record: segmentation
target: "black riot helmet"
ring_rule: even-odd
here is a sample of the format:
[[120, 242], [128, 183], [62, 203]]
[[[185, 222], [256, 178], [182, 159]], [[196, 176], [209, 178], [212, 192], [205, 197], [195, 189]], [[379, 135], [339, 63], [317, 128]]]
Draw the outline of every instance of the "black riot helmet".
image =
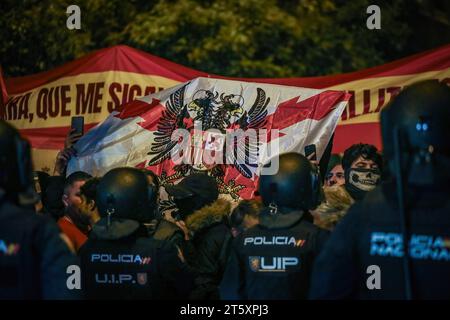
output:
[[5, 197], [14, 202], [20, 205], [33, 205], [37, 200], [37, 196], [33, 189], [33, 177], [31, 155], [29, 142], [22, 138], [17, 130], [9, 124], [0, 119], [0, 196]]
[[393, 173], [396, 169], [394, 165], [397, 155], [399, 158], [399, 166], [405, 179], [409, 184], [419, 186], [448, 184], [450, 177], [450, 86], [435, 80], [428, 80], [411, 85], [399, 93], [381, 113], [381, 121], [384, 153]]
[[102, 177], [97, 188], [96, 203], [98, 207], [101, 217], [108, 217], [112, 219], [128, 219], [137, 221], [143, 223], [147, 223], [155, 218], [156, 198], [156, 191], [148, 183], [146, 175], [140, 169], [124, 167], [111, 170]]
[[320, 203], [321, 195], [321, 190], [319, 172], [317, 167], [310, 162], [307, 158], [300, 154], [294, 153], [287, 153], [279, 156], [278, 162], [279, 166], [277, 173], [273, 175], [261, 175], [259, 183], [259, 192], [265, 205], [273, 208], [286, 209], [277, 211], [288, 213], [289, 210], [309, 210], [313, 209]]

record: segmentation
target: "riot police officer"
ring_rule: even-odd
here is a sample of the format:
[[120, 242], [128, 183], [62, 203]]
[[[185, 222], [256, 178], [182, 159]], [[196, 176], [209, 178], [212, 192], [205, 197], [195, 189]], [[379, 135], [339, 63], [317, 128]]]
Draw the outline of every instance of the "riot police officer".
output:
[[313, 224], [309, 211], [317, 206], [320, 201], [320, 180], [317, 168], [302, 155], [294, 153], [290, 153], [279, 156], [279, 171], [274, 175], [262, 175], [260, 179], [259, 192], [263, 200], [265, 207], [260, 215], [260, 223], [244, 232], [235, 238], [231, 254], [221, 286], [221, 298], [226, 299], [301, 299], [306, 297], [309, 288], [310, 276], [313, 261], [328, 235], [327, 231], [320, 229]]
[[2, 120], [0, 120], [0, 264], [1, 268], [0, 277], [0, 299], [57, 299], [78, 298], [77, 291], [70, 291], [67, 286], [67, 270], [69, 266], [77, 264], [77, 260], [60, 237], [60, 233], [55, 223], [49, 219], [36, 214], [33, 205], [37, 197], [33, 197], [33, 184], [30, 151], [27, 141], [21, 138], [17, 130]]
[[381, 120], [384, 154], [389, 164], [390, 177], [373, 191], [367, 194], [363, 201], [353, 206], [339, 224], [316, 262], [314, 271], [310, 298], [327, 299], [352, 298], [369, 299], [450, 299], [450, 246], [448, 240], [450, 236], [450, 141], [450, 87], [437, 81], [425, 81], [406, 88], [381, 112]]
[[82, 285], [87, 298], [104, 299], [170, 299], [186, 297], [191, 289], [192, 285], [192, 278], [178, 255], [177, 248], [171, 243], [167, 241], [160, 241], [149, 237], [145, 224], [154, 219], [156, 203], [156, 190], [149, 185], [145, 174], [136, 168], [118, 168], [110, 171], [102, 178], [97, 188], [96, 202], [101, 218], [93, 227], [89, 238], [80, 251], [83, 278]]

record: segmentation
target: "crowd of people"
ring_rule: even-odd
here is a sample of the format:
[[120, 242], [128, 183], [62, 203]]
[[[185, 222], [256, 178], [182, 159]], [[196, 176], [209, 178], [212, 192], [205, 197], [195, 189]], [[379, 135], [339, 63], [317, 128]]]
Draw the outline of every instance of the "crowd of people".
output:
[[[206, 173], [193, 173], [176, 184], [162, 186], [158, 176], [150, 170], [133, 168], [115, 168], [99, 178], [84, 172], [74, 172], [66, 177], [67, 161], [77, 155], [73, 144], [81, 137], [69, 133], [64, 149], [58, 154], [53, 175], [32, 171], [29, 145], [12, 126], [0, 120], [0, 298], [17, 299], [190, 299], [198, 300], [237, 299], [450, 299], [450, 205], [449, 201], [450, 177], [450, 87], [436, 81], [425, 81], [406, 88], [382, 111], [383, 156], [373, 145], [359, 143], [351, 146], [342, 155], [332, 154], [323, 180], [316, 164], [297, 152], [279, 155], [279, 169], [277, 174], [260, 176], [257, 197], [234, 204], [221, 196], [215, 179]], [[69, 266], [80, 266], [81, 286], [75, 289], [67, 285]], [[175, 211], [163, 212], [160, 207], [162, 189], [176, 206]], [[376, 265], [381, 271], [381, 279], [369, 286], [367, 268]]]

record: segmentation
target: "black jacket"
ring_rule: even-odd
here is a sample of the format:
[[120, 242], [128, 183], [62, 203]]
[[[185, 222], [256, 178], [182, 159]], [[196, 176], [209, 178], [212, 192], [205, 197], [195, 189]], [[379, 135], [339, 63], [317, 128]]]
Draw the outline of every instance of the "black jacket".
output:
[[187, 297], [192, 288], [193, 277], [187, 272], [185, 264], [181, 262], [177, 250], [170, 242], [156, 240], [149, 237], [147, 229], [135, 221], [123, 219], [113, 219], [111, 224], [108, 228], [106, 219], [104, 217], [94, 226], [89, 238], [80, 250], [81, 263], [83, 276], [82, 286], [88, 299], [181, 299]]
[[[366, 195], [363, 201], [354, 205], [335, 229], [329, 241], [316, 262], [314, 272], [310, 297], [314, 299], [337, 299], [348, 298], [371, 299], [405, 299], [402, 263], [403, 249], [399, 215], [395, 198], [395, 186], [391, 183], [385, 183]], [[428, 188], [407, 194], [406, 199], [408, 214], [411, 218], [411, 231], [410, 252], [412, 267], [413, 288], [415, 293], [413, 298], [428, 299], [450, 299], [450, 190], [432, 190]], [[369, 277], [376, 273], [368, 269], [372, 264], [379, 267], [381, 289], [369, 290], [367, 284]], [[373, 285], [375, 277], [368, 282]]]
[[313, 261], [326, 240], [328, 232], [312, 224], [303, 212], [297, 211], [284, 214], [271, 215], [266, 208], [260, 215], [260, 224], [244, 232], [233, 240], [233, 247], [222, 282], [220, 290], [222, 299], [302, 299], [306, 298], [308, 292]]
[[66, 283], [69, 276], [66, 272], [69, 265], [78, 265], [77, 259], [69, 250], [66, 244], [62, 241], [59, 230], [54, 221], [37, 215], [33, 211], [24, 209], [4, 201], [0, 206], [0, 299], [70, 299], [80, 297], [80, 293], [77, 289], [69, 290]]
[[192, 299], [219, 299], [219, 292], [218, 288], [223, 275], [230, 247], [232, 237], [231, 232], [226, 222], [231, 206], [229, 202], [223, 199], [219, 199], [213, 203], [195, 212], [186, 218], [186, 225], [193, 236], [190, 241], [186, 242], [184, 247], [183, 252], [189, 265], [197, 274], [195, 281], [195, 288], [190, 297]]
[[171, 242], [174, 245], [181, 249], [184, 245], [184, 234], [182, 230], [175, 224], [171, 222], [164, 219], [160, 219], [157, 223], [154, 229], [151, 233], [152, 237], [157, 240], [162, 240]]

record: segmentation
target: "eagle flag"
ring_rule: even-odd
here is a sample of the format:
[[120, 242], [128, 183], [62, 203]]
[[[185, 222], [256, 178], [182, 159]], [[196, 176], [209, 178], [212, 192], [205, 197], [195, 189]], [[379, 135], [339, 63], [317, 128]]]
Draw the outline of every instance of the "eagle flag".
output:
[[216, 179], [220, 193], [225, 194], [234, 200], [252, 198], [256, 189], [258, 178], [261, 174], [272, 174], [276, 172], [275, 166], [264, 169], [263, 165], [280, 154], [288, 152], [304, 153], [305, 146], [315, 144], [317, 160], [322, 157], [351, 95], [343, 91], [324, 90], [200, 77], [165, 90], [145, 96], [124, 105], [84, 135], [76, 144], [77, 156], [70, 160], [67, 174], [76, 171], [84, 171], [96, 176], [101, 176], [113, 168], [127, 166], [149, 169], [158, 174], [162, 186], [175, 183], [193, 172], [205, 172]]

